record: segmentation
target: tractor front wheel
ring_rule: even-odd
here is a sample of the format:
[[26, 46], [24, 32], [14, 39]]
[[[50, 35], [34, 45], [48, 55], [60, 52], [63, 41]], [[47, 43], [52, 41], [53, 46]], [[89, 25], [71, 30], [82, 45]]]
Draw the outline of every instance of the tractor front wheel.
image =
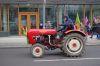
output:
[[67, 35], [65, 38], [63, 46], [64, 53], [68, 56], [78, 56], [82, 55], [84, 51], [85, 41], [83, 36], [79, 34], [75, 33], [70, 33], [72, 34]]
[[38, 58], [43, 57], [44, 53], [44, 46], [40, 44], [34, 44], [36, 45], [32, 45], [31, 49], [31, 53], [33, 57]]

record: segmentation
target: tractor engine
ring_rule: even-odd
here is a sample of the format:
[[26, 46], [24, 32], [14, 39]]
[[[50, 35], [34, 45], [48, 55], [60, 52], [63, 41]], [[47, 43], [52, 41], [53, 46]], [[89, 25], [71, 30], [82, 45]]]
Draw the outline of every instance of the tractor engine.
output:
[[27, 34], [27, 36], [29, 44], [33, 44], [32, 45], [36, 43], [44, 43], [45, 44], [46, 43], [53, 44], [53, 43], [55, 39], [56, 34], [57, 36], [57, 31], [54, 29], [30, 29]]
[[56, 36], [57, 35], [45, 35], [43, 40], [42, 40], [44, 43], [55, 44]]
[[56, 35], [43, 35], [39, 36], [34, 36], [33, 40], [34, 38], [36, 41], [36, 43], [42, 43], [46, 44], [44, 43], [54, 44], [55, 43]]

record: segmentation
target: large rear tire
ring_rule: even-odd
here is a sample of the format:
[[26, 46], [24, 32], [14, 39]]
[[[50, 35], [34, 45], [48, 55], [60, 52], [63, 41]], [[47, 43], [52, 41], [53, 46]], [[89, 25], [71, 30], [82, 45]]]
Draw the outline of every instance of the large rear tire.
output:
[[31, 49], [31, 53], [33, 57], [38, 58], [43, 57], [44, 53], [44, 46], [40, 44], [36, 44], [32, 45]]
[[79, 56], [83, 55], [83, 54], [85, 50], [85, 41], [84, 37], [80, 34], [74, 33], [73, 33], [66, 35], [66, 36], [64, 40], [63, 48], [64, 52], [67, 56], [71, 56], [73, 57], [76, 56], [74, 57]]

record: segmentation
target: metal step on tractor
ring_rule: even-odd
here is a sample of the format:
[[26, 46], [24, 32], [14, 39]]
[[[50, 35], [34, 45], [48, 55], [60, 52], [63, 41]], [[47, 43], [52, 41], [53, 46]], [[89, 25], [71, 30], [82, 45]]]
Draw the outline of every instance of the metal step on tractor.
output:
[[[57, 49], [58, 48], [67, 56], [75, 57], [80, 56], [84, 54], [86, 39], [86, 34], [83, 32], [78, 30], [70, 29], [72, 30], [65, 29], [67, 30], [63, 33], [59, 31], [59, 32], [55, 29], [30, 29], [27, 33], [27, 38], [30, 45], [31, 43], [31, 52], [32, 56], [37, 58], [42, 57], [43, 57], [44, 53], [46, 49], [51, 50]], [[58, 33], [62, 34], [64, 36], [60, 36]]]

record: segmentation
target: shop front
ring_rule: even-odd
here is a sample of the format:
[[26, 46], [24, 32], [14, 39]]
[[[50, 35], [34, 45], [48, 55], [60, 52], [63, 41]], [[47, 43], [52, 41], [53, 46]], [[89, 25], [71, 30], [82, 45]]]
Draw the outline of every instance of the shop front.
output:
[[[0, 30], [1, 32], [5, 31], [3, 32], [8, 32], [12, 35], [22, 35], [23, 29], [24, 28], [28, 30], [32, 28], [36, 29], [41, 28], [40, 25], [41, 24], [46, 27], [47, 22], [51, 22], [52, 26], [52, 28], [59, 29], [59, 24], [62, 24], [64, 21], [63, 17], [65, 16], [69, 16], [73, 21], [74, 22], [75, 22], [76, 16], [77, 12], [78, 13], [81, 21], [83, 21], [83, 19], [87, 16], [89, 20], [91, 23], [92, 25], [93, 21], [93, 17], [98, 16], [100, 15], [99, 13], [100, 11], [99, 3], [99, 1], [97, 5], [96, 2], [97, 1], [92, 1], [92, 4], [91, 1], [84, 1], [86, 2], [79, 0], [81, 1], [76, 1], [70, 0], [72, 1], [66, 0], [62, 1], [58, 0], [46, 0], [46, 3], [44, 4], [44, 0], [37, 0], [39, 1], [33, 0], [28, 0], [30, 1], [26, 0], [0, 0]], [[45, 10], [44, 12], [44, 7], [43, 5], [45, 5]], [[45, 22], [45, 26], [44, 24]]]
[[19, 12], [18, 15], [18, 24], [19, 28], [18, 26], [19, 34], [20, 35], [21, 35], [23, 31], [23, 29], [27, 30], [26, 29], [28, 30], [32, 28], [39, 28], [39, 13], [37, 12]]

